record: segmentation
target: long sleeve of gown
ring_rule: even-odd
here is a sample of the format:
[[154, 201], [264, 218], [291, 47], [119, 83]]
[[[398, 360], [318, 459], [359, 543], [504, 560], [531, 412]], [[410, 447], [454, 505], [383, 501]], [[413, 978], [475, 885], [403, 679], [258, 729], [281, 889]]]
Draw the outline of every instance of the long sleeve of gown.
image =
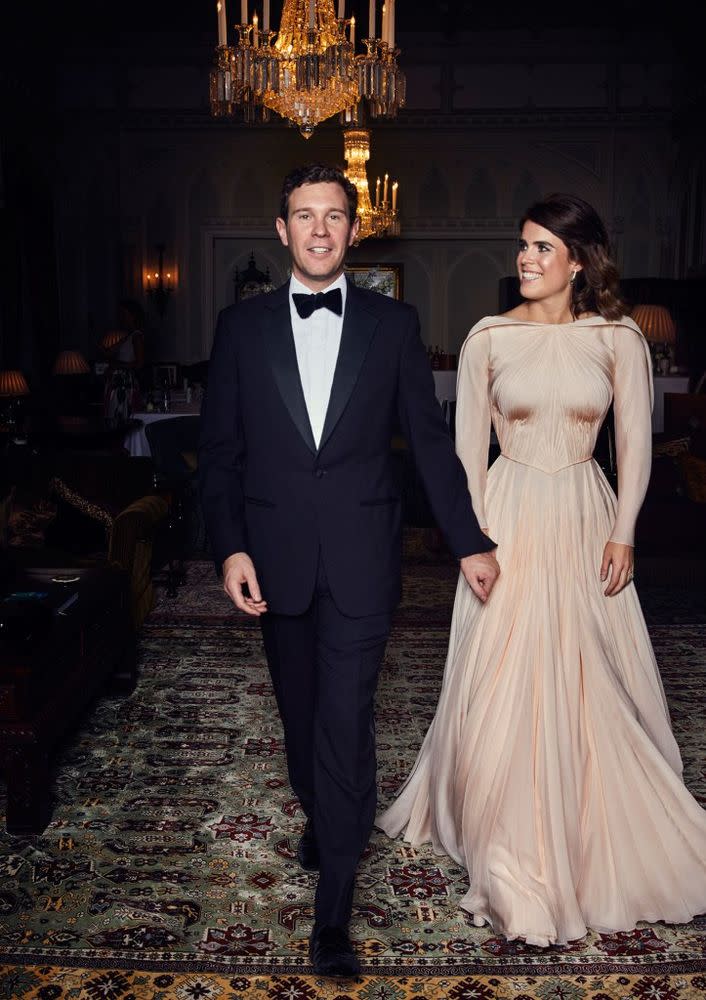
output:
[[614, 371], [614, 404], [616, 453], [618, 476], [618, 502], [616, 519], [611, 538], [614, 542], [633, 545], [636, 520], [647, 490], [651, 465], [651, 416], [653, 393], [650, 352], [646, 342], [634, 324], [617, 325], [614, 331], [615, 366]]
[[457, 383], [456, 436], [456, 451], [465, 469], [474, 512], [482, 530], [488, 528], [485, 510], [485, 495], [487, 474], [489, 441], [491, 422], [489, 396], [489, 366], [490, 330], [486, 328], [476, 332], [472, 330], [463, 345], [460, 356]]

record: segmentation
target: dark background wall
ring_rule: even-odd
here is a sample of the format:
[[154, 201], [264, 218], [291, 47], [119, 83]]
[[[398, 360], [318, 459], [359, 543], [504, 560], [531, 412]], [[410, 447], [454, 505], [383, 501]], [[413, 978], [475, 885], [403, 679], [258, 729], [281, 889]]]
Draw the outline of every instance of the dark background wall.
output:
[[[131, 0], [106, 13], [79, 2], [67, 10], [28, 8], [4, 39], [2, 136], [0, 151], [0, 365], [22, 368], [33, 382], [42, 382], [59, 349], [77, 346], [92, 358], [101, 335], [116, 325], [117, 301], [126, 294], [146, 302], [153, 357], [191, 362], [208, 356], [216, 311], [233, 299], [233, 269], [246, 267], [251, 251], [277, 282], [286, 278], [286, 258], [273, 229], [281, 178], [292, 165], [314, 159], [342, 162], [343, 146], [338, 122], [322, 124], [308, 142], [280, 119], [256, 128], [211, 119], [208, 107], [208, 78], [216, 37], [215, 4], [139, 5]], [[399, 180], [402, 233], [396, 240], [366, 240], [351, 255], [360, 262], [392, 261], [403, 266], [405, 297], [419, 308], [425, 340], [454, 352], [473, 321], [498, 308], [498, 283], [513, 270], [517, 217], [531, 200], [552, 190], [571, 190], [595, 204], [608, 226], [625, 277], [681, 279], [699, 287], [706, 269], [704, 92], [696, 38], [676, 6], [653, 15], [635, 2], [608, 5], [526, 4], [415, 3], [397, 0], [398, 39], [408, 83], [408, 105], [397, 119], [373, 124], [369, 179], [387, 171]], [[144, 269], [156, 266], [156, 244], [165, 244], [167, 264], [178, 274], [178, 286], [162, 319], [151, 306], [143, 291]], [[367, 24], [367, 2], [353, 4], [359, 27]], [[239, 3], [229, 0], [229, 24], [239, 15]], [[279, 23], [278, 4], [273, 2], [273, 26]]]

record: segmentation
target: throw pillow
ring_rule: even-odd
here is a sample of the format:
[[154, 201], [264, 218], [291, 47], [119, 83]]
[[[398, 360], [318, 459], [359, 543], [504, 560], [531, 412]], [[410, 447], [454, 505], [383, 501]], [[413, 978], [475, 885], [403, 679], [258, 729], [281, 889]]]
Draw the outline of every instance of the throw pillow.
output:
[[110, 512], [97, 504], [88, 500], [72, 489], [61, 479], [55, 478], [50, 481], [50, 491], [56, 504], [57, 512], [55, 518], [48, 527], [46, 533], [46, 543], [76, 554], [106, 553], [114, 520]]

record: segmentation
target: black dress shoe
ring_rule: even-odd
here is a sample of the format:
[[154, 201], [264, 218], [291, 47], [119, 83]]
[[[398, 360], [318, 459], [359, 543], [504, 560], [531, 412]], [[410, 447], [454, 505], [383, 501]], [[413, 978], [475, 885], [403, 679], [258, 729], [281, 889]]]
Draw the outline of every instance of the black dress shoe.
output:
[[302, 868], [308, 871], [318, 871], [319, 867], [319, 852], [311, 820], [307, 820], [303, 833], [297, 847], [297, 858]]
[[360, 964], [355, 954], [347, 932], [345, 928], [333, 926], [320, 926], [315, 924], [310, 937], [310, 958], [316, 972], [321, 975], [337, 977], [354, 977], [360, 973]]

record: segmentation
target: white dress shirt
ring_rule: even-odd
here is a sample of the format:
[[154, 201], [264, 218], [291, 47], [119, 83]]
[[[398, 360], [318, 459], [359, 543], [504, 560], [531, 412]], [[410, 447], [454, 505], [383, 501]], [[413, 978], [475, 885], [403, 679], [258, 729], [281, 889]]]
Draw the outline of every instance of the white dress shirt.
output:
[[346, 303], [347, 285], [346, 277], [343, 273], [339, 278], [322, 291], [341, 288], [343, 311], [340, 317], [327, 308], [316, 309], [308, 319], [302, 319], [298, 313], [292, 297], [293, 293], [314, 294], [304, 285], [292, 274], [290, 280], [289, 295], [290, 311], [296, 354], [301, 382], [314, 440], [318, 449], [329, 401], [340, 344]]

